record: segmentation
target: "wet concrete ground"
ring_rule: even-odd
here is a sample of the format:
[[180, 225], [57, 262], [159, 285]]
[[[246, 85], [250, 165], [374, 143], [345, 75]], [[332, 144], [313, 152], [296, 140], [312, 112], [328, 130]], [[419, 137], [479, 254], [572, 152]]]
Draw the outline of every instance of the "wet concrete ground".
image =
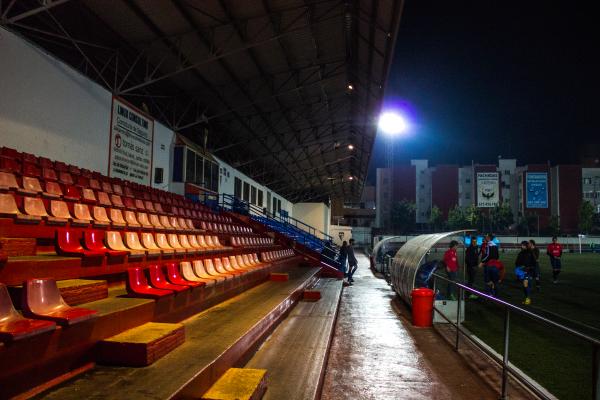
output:
[[358, 254], [359, 260], [359, 269], [355, 275], [355, 285], [344, 288], [333, 341], [327, 367], [322, 396], [323, 400], [358, 399], [375, 399], [379, 400], [398, 399], [498, 399], [498, 393], [485, 383], [449, 345], [432, 329], [416, 329], [411, 327], [402, 310], [396, 306], [393, 293], [385, 280], [376, 278], [368, 268], [368, 258]]

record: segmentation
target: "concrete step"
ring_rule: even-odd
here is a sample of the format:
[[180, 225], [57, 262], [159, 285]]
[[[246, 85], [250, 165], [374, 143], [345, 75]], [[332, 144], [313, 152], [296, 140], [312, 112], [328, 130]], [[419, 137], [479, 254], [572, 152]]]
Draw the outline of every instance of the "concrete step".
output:
[[260, 400], [263, 396], [267, 388], [267, 371], [259, 369], [231, 368], [201, 397], [201, 400]]
[[269, 386], [263, 399], [272, 399], [301, 400], [319, 398], [329, 350], [342, 291], [342, 281], [334, 278], [321, 278], [311, 291], [320, 293], [320, 300], [310, 295], [308, 300], [299, 302], [289, 315], [278, 327], [246, 365], [246, 368], [267, 369], [269, 376]]
[[146, 366], [152, 364], [185, 342], [185, 330], [183, 324], [177, 324], [149, 322], [106, 339], [99, 342], [98, 347], [98, 362], [105, 364], [127, 366]]

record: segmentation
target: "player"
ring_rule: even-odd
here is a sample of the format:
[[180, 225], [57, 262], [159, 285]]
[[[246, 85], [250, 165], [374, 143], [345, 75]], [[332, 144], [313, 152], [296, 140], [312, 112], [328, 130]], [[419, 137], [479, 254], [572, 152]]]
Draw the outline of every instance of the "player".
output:
[[540, 253], [539, 248], [537, 248], [535, 240], [531, 239], [530, 241], [529, 239], [529, 246], [528, 246], [533, 255], [535, 259], [535, 268], [534, 273], [536, 291], [537, 289], [538, 293], [541, 289], [541, 274], [539, 260]]
[[547, 249], [547, 253], [550, 258], [550, 263], [553, 270], [553, 283], [557, 284], [558, 280], [558, 276], [561, 271], [561, 266], [562, 246], [557, 242], [557, 238], [555, 235], [552, 239], [552, 243], [548, 245]]
[[[448, 277], [449, 280], [453, 282], [456, 280], [458, 268], [458, 259], [457, 255], [456, 250], [458, 243], [456, 240], [452, 240], [449, 245], [449, 249], [445, 253], [443, 259]], [[456, 300], [456, 297], [454, 293], [454, 286], [452, 282], [448, 282], [447, 289], [447, 294], [451, 300]]]
[[521, 251], [519, 252], [515, 261], [515, 274], [520, 281], [522, 282], [524, 294], [524, 299], [523, 304], [527, 305], [531, 304], [530, 294], [532, 283], [535, 273], [535, 265], [536, 263], [535, 258], [529, 246], [530, 245], [528, 241], [523, 241], [521, 244]]
[[503, 265], [497, 261], [499, 261], [499, 252], [498, 247], [494, 241], [494, 236], [491, 234], [486, 234], [485, 240], [482, 244], [482, 253], [480, 267], [484, 267], [484, 280], [488, 290], [492, 295], [496, 296], [498, 291], [498, 285], [501, 280], [500, 277], [500, 272], [499, 265]]

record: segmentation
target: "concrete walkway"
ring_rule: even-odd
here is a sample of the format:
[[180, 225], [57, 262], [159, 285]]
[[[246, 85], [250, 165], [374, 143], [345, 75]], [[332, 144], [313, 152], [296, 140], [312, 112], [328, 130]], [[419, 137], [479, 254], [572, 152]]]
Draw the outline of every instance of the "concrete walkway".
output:
[[383, 279], [376, 278], [369, 269], [368, 259], [363, 255], [357, 255], [359, 259], [359, 269], [355, 275], [355, 285], [344, 288], [323, 388], [322, 399], [327, 400], [354, 399], [375, 399], [380, 400], [395, 399], [474, 399], [498, 399], [498, 393], [492, 390], [433, 329], [415, 329], [410, 326], [401, 308], [396, 307], [394, 300], [395, 295]]

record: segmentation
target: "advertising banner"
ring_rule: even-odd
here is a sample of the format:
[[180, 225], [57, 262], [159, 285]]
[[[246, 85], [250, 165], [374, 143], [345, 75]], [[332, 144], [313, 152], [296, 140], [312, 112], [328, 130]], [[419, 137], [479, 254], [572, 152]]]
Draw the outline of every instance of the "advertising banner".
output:
[[548, 208], [548, 176], [546, 172], [528, 172], [526, 175], [526, 208]]
[[498, 206], [500, 201], [499, 194], [499, 172], [477, 172], [477, 207], [484, 208], [490, 208]]
[[111, 123], [110, 127], [109, 172], [109, 177], [115, 177], [146, 185], [151, 185], [154, 121], [138, 110], [117, 98], [113, 98]]

